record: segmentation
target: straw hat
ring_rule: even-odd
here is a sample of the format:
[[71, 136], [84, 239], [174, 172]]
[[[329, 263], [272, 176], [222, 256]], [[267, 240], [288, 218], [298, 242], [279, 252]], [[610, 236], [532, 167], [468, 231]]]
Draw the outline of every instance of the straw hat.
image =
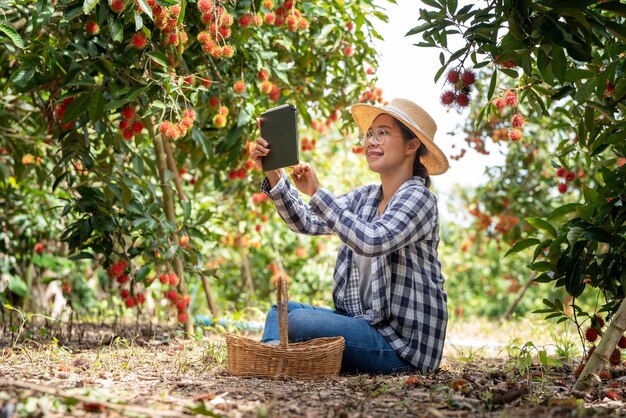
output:
[[449, 167], [448, 160], [440, 148], [435, 145], [434, 138], [437, 128], [436, 123], [428, 113], [419, 106], [411, 101], [399, 98], [392, 100], [389, 104], [382, 108], [362, 103], [356, 104], [351, 107], [351, 112], [354, 120], [362, 132], [366, 132], [379, 114], [387, 114], [397, 119], [410, 129], [426, 148], [427, 152], [421, 156], [420, 160], [426, 167], [430, 175], [435, 175], [444, 173]]

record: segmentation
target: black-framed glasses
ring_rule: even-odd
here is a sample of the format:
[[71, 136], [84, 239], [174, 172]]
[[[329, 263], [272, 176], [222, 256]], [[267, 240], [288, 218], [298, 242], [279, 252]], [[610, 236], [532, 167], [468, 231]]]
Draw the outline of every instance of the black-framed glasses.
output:
[[367, 140], [372, 141], [376, 145], [383, 145], [388, 138], [395, 135], [399, 135], [399, 133], [392, 133], [387, 130], [383, 128], [379, 128], [370, 130], [364, 133], [362, 131], [359, 135], [359, 143], [364, 146]]

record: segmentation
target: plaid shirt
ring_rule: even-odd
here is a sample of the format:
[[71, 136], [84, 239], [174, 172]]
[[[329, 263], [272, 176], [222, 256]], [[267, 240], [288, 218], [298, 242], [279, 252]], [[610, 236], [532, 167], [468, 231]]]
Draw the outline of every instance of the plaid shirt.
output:
[[337, 234], [342, 242], [334, 271], [333, 301], [336, 308], [357, 316], [363, 316], [358, 289], [358, 271], [353, 262], [353, 252], [372, 258], [371, 276], [373, 317], [369, 321], [386, 339], [398, 355], [424, 372], [435, 370], [439, 366], [442, 355], [447, 323], [447, 295], [443, 289], [444, 280], [437, 251], [439, 240], [438, 208], [435, 196], [425, 187], [422, 179], [416, 176], [404, 183], [397, 191], [387, 205], [383, 214], [375, 219], [383, 188], [379, 185], [362, 186], [338, 198], [325, 189], [319, 189], [306, 205], [284, 174], [276, 186], [270, 190], [268, 180], [264, 180], [261, 188], [274, 202], [279, 214], [291, 230], [310, 235]]

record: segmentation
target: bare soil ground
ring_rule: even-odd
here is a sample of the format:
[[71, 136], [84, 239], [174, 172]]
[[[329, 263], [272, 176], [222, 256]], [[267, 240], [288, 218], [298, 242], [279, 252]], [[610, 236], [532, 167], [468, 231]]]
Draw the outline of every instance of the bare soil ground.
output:
[[[118, 417], [122, 416], [143, 417], [419, 417], [529, 417], [626, 416], [626, 406], [621, 400], [626, 394], [626, 374], [621, 366], [612, 370], [612, 377], [603, 379], [592, 393], [580, 399], [570, 392], [574, 382], [573, 373], [580, 359], [569, 355], [565, 339], [553, 346], [554, 337], [528, 323], [453, 324], [448, 331], [449, 340], [441, 370], [430, 375], [369, 376], [340, 376], [319, 381], [288, 381], [232, 377], [226, 371], [224, 339], [218, 334], [209, 334], [203, 339], [183, 339], [182, 335], [170, 330], [141, 327], [75, 326], [71, 333], [67, 330], [14, 345], [15, 334], [5, 331], [0, 337], [0, 398], [0, 418], [27, 417]], [[550, 361], [541, 358], [538, 353], [548, 347]]]

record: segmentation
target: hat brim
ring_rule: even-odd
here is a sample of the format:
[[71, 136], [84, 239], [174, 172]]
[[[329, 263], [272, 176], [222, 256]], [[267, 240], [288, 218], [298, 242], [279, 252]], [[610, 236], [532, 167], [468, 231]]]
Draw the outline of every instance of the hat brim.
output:
[[387, 114], [402, 122], [406, 127], [410, 129], [426, 148], [427, 152], [420, 157], [420, 160], [428, 170], [429, 175], [436, 175], [444, 173], [449, 167], [449, 163], [445, 155], [439, 147], [425, 134], [412, 123], [399, 113], [394, 112], [393, 109], [380, 108], [369, 104], [358, 103], [351, 106], [351, 112], [354, 120], [361, 132], [366, 132], [378, 116], [382, 114]]

